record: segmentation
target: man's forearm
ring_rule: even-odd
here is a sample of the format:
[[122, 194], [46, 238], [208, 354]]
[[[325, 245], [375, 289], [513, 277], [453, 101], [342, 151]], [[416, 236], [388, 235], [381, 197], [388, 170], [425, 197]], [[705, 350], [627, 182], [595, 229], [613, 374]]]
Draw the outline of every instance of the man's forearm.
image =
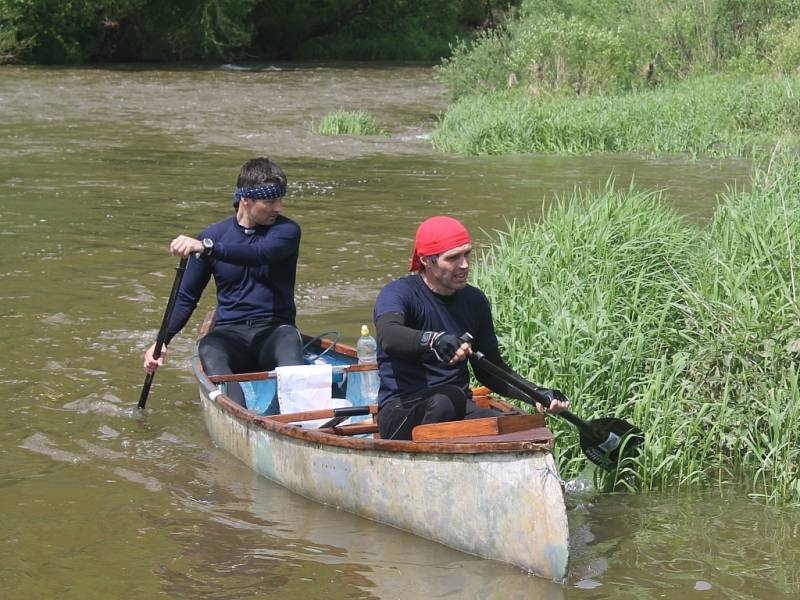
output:
[[376, 321], [377, 340], [383, 350], [388, 354], [393, 356], [412, 358], [429, 349], [421, 341], [424, 332], [404, 325], [404, 317], [402, 313], [392, 312], [381, 315]]

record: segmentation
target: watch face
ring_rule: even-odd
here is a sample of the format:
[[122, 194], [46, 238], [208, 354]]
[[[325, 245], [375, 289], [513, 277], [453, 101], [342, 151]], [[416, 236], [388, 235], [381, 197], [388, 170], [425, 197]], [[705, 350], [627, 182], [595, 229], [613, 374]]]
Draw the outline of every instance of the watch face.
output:
[[422, 335], [420, 339], [420, 345], [422, 345], [427, 346], [430, 342], [433, 332], [429, 331], [425, 331]]

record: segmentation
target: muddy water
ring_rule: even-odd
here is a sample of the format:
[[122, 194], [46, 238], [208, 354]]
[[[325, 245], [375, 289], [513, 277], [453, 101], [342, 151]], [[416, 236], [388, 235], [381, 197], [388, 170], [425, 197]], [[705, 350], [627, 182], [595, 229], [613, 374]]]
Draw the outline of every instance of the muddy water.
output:
[[[747, 185], [748, 165], [630, 157], [537, 157], [466, 158], [432, 153], [428, 136], [445, 103], [427, 67], [268, 65], [245, 69], [231, 65], [212, 68], [43, 69], [6, 66], [0, 72], [0, 368], [4, 399], [0, 420], [0, 570], [4, 598], [324, 598], [797, 598], [800, 592], [796, 511], [766, 508], [733, 491], [692, 496], [599, 495], [583, 480], [568, 482], [573, 551], [571, 574], [564, 586], [534, 579], [511, 567], [472, 557], [300, 498], [261, 478], [212, 445], [202, 425], [188, 364], [201, 314], [211, 307], [211, 294], [169, 352], [169, 367], [158, 373], [145, 416], [134, 410], [143, 376], [140, 367], [142, 349], [155, 337], [176, 262], [165, 252], [169, 239], [179, 232], [195, 234], [206, 224], [230, 214], [230, 196], [239, 165], [251, 156], [270, 155], [280, 162], [291, 178], [286, 212], [303, 226], [298, 298], [301, 328], [313, 333], [335, 328], [350, 342], [370, 316], [376, 290], [406, 269], [415, 224], [429, 215], [447, 213], [459, 215], [482, 242], [508, 219], [538, 218], [555, 194], [602, 186], [612, 176], [619, 185], [666, 189], [666, 200], [689, 219], [702, 222], [712, 214], [717, 195], [731, 185]], [[393, 135], [367, 138], [323, 137], [313, 133], [313, 123], [339, 106], [369, 109]]]

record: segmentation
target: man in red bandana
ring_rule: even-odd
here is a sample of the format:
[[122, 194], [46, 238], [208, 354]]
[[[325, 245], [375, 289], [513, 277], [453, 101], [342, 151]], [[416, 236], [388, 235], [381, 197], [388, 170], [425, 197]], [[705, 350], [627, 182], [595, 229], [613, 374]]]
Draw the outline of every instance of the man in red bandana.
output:
[[[417, 230], [410, 268], [413, 273], [387, 284], [378, 295], [374, 310], [374, 317], [378, 338], [378, 360], [381, 383], [379, 398], [378, 428], [383, 439], [411, 439], [412, 429], [419, 424], [492, 416], [500, 413], [479, 407], [472, 401], [467, 361], [474, 350], [482, 352], [489, 361], [513, 373], [500, 355], [488, 299], [479, 289], [467, 283], [472, 247], [468, 231], [457, 219], [445, 216], [437, 216], [424, 221]], [[483, 384], [503, 396], [522, 398], [518, 391], [485, 370], [477, 362], [472, 365], [476, 378]], [[539, 389], [550, 400], [549, 411], [558, 413], [570, 404], [559, 390]], [[470, 344], [460, 339], [464, 332], [473, 336]]]

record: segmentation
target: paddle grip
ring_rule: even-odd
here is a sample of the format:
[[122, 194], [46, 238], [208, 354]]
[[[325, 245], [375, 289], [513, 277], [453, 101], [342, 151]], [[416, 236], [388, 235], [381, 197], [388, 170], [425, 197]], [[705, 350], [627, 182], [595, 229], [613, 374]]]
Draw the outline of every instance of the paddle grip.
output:
[[360, 405], [358, 406], [354, 406], [335, 408], [333, 409], [333, 413], [335, 417], [342, 417], [361, 416], [370, 414], [370, 406], [366, 405]]

